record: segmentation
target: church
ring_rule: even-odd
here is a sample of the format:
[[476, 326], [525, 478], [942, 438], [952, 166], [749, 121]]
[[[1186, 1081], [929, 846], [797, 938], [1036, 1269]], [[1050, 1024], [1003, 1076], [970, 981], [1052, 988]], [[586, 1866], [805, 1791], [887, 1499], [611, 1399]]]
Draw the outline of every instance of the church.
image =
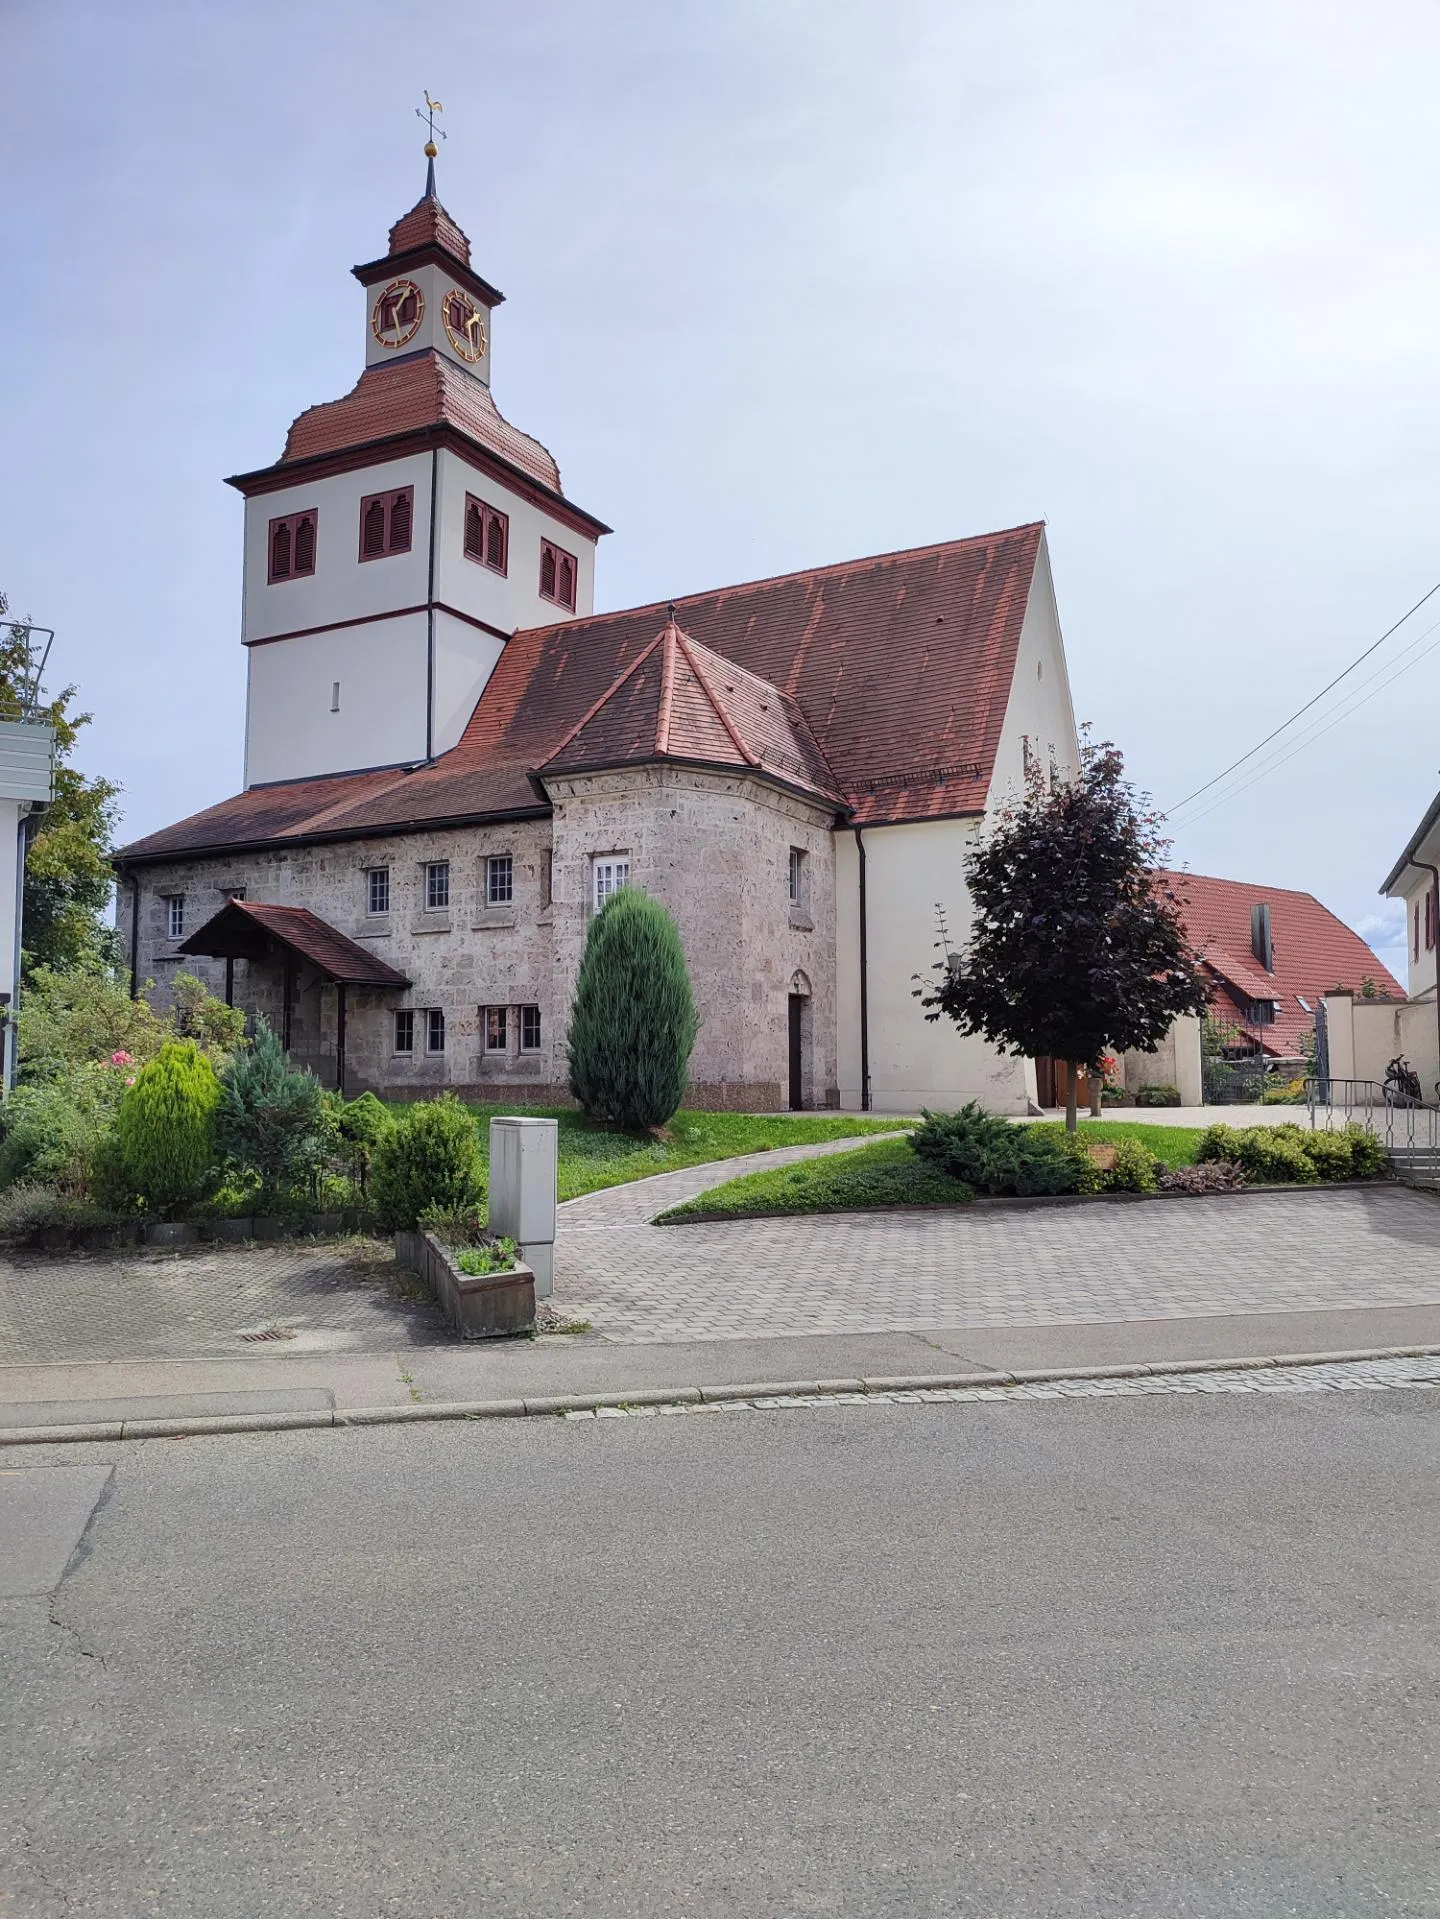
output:
[[618, 886], [638, 884], [667, 905], [679, 924], [701, 1017], [686, 1104], [731, 1109], [952, 1107], [975, 1096], [994, 1111], [1024, 1111], [1037, 1094], [1035, 1066], [925, 1020], [911, 989], [935, 960], [937, 903], [961, 939], [967, 922], [963, 859], [989, 808], [1018, 787], [1028, 764], [1074, 766], [1077, 735], [1042, 523], [594, 613], [599, 517], [567, 495], [554, 457], [501, 414], [491, 391], [500, 292], [475, 269], [467, 237], [437, 198], [432, 157], [423, 198], [391, 228], [386, 253], [353, 269], [364, 298], [364, 368], [350, 393], [299, 415], [275, 464], [232, 478], [245, 503], [241, 633], [248, 660], [243, 791], [120, 851], [118, 920], [136, 986], [163, 1001], [177, 971], [190, 970], [280, 1032], [292, 1056], [344, 1091], [534, 1102], [565, 1099], [567, 1017], [590, 918]]

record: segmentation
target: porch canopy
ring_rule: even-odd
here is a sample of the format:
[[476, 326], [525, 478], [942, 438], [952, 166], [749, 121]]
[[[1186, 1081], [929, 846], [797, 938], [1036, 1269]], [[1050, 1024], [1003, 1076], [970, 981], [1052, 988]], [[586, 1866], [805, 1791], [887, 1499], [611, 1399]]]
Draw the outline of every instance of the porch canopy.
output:
[[233, 1005], [233, 970], [235, 961], [281, 963], [283, 974], [283, 1044], [290, 1051], [294, 979], [299, 963], [312, 968], [320, 981], [332, 983], [337, 987], [337, 1017], [335, 1059], [336, 1084], [343, 1093], [345, 1082], [346, 988], [352, 986], [399, 990], [411, 985], [407, 977], [307, 909], [233, 899], [178, 948], [185, 954], [226, 960], [226, 1002]]

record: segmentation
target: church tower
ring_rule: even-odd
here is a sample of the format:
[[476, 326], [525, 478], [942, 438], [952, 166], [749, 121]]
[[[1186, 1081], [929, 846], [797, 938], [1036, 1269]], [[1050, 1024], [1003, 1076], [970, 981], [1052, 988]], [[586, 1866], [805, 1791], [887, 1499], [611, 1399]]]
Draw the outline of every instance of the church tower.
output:
[[242, 637], [248, 653], [245, 787], [428, 760], [455, 745], [511, 633], [592, 612], [596, 540], [609, 528], [565, 498], [556, 462], [542, 445], [504, 420], [490, 392], [493, 317], [504, 296], [472, 268], [468, 239], [437, 199], [432, 156], [423, 198], [391, 228], [387, 253], [352, 269], [365, 294], [365, 367], [346, 397], [310, 408], [294, 421], [277, 464], [230, 480], [246, 498]]

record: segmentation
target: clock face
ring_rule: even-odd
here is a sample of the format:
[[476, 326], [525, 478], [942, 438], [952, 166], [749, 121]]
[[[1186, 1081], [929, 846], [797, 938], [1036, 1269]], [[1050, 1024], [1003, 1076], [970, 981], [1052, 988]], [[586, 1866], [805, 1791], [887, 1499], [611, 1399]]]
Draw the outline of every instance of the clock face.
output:
[[446, 295], [442, 307], [442, 314], [447, 335], [456, 352], [467, 362], [474, 363], [483, 358], [488, 348], [488, 333], [484, 312], [469, 296], [452, 288]]
[[372, 332], [381, 345], [391, 349], [405, 346], [418, 332], [424, 317], [425, 303], [420, 286], [408, 279], [399, 279], [390, 283], [378, 296], [372, 310]]

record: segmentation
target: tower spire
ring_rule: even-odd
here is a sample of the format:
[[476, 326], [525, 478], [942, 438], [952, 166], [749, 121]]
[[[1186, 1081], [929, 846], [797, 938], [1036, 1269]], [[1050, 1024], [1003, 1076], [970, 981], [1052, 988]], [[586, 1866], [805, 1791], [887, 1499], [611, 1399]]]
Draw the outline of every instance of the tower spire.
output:
[[424, 149], [427, 160], [425, 199], [435, 199], [437, 195], [434, 163], [439, 151], [436, 141], [437, 132], [440, 139], [447, 138], [445, 131], [436, 127], [435, 116], [444, 111], [442, 103], [431, 98], [427, 87], [424, 91], [425, 106], [415, 108], [417, 116], [427, 122], [428, 136]]

